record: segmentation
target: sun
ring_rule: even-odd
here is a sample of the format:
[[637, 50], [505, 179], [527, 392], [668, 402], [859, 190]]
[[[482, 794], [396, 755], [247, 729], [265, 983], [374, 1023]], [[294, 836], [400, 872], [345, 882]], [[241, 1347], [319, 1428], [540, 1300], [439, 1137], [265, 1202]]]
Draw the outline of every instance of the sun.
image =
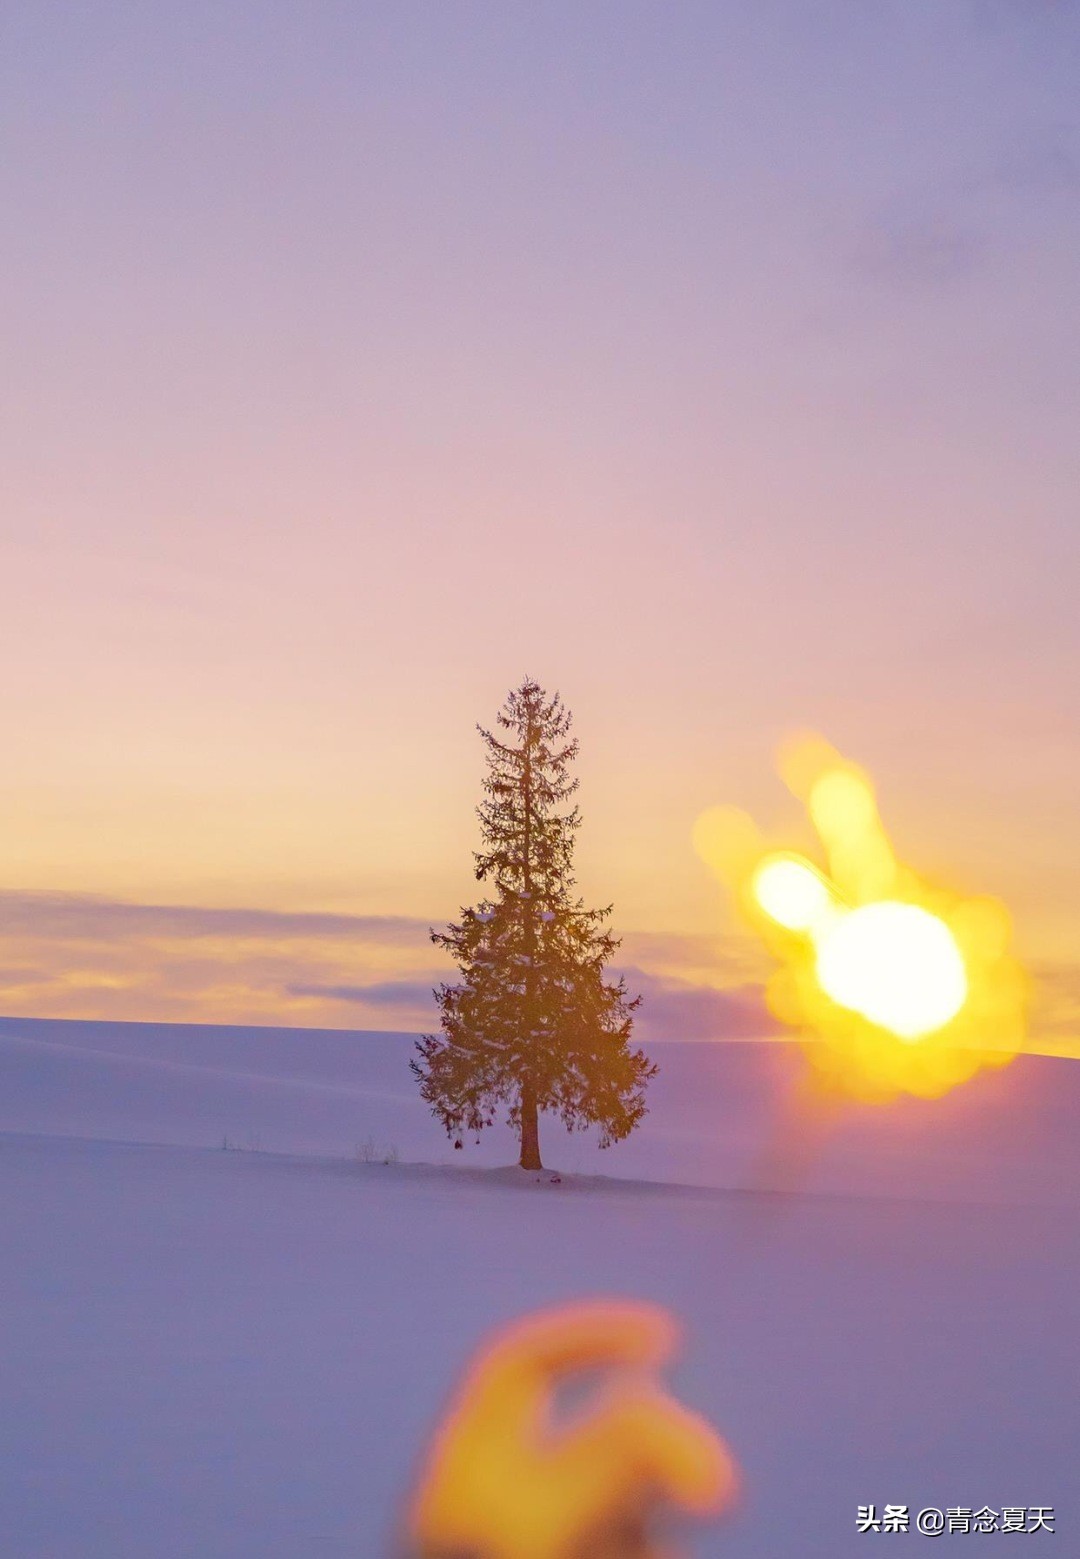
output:
[[771, 1011], [805, 1036], [811, 1062], [834, 1085], [861, 1098], [886, 1099], [901, 1091], [935, 1097], [985, 1066], [1003, 1066], [1022, 1046], [1025, 979], [1008, 950], [1008, 916], [996, 900], [963, 898], [927, 884], [899, 861], [879, 814], [870, 776], [817, 737], [789, 747], [782, 759], [782, 773], [805, 807], [824, 848], [823, 868], [795, 851], [769, 849], [747, 816], [717, 807], [698, 818], [694, 840], [703, 857], [736, 888], [738, 901], [778, 959], [766, 991]]

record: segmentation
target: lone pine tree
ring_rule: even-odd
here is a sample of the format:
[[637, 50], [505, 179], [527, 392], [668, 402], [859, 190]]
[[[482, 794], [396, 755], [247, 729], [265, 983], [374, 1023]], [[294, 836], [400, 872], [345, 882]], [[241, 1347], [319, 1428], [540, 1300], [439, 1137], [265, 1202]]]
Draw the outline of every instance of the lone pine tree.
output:
[[626, 1137], [646, 1114], [645, 1087], [658, 1068], [630, 1044], [633, 1015], [642, 998], [628, 999], [624, 980], [605, 980], [605, 965], [620, 943], [604, 926], [612, 907], [588, 911], [573, 895], [572, 853], [580, 818], [577, 806], [559, 810], [579, 785], [567, 772], [578, 751], [577, 739], [567, 740], [572, 715], [528, 678], [508, 698], [496, 721], [506, 740], [478, 726], [487, 748], [486, 795], [478, 809], [484, 849], [474, 853], [476, 879], [491, 883], [492, 894], [431, 940], [451, 952], [461, 973], [459, 983], [444, 983], [434, 992], [441, 1011], [441, 1033], [422, 1037], [411, 1065], [424, 1099], [452, 1138], [493, 1125], [499, 1107], [506, 1106], [508, 1123], [520, 1132], [520, 1165], [527, 1169], [541, 1169], [538, 1116], [544, 1109], [558, 1114], [569, 1130], [598, 1126], [602, 1148]]

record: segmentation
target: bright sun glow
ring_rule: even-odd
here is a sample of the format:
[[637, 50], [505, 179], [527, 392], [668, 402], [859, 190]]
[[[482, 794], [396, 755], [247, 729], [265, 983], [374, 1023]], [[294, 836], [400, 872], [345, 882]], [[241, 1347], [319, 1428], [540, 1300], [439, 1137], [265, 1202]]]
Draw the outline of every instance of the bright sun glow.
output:
[[767, 857], [754, 875], [753, 890], [759, 904], [774, 921], [791, 931], [807, 931], [827, 915], [832, 901], [827, 885], [809, 865], [787, 856]]
[[753, 877], [753, 892], [763, 911], [786, 930], [808, 934], [815, 949], [817, 977], [824, 992], [837, 1003], [907, 1041], [934, 1032], [956, 1016], [968, 995], [964, 961], [954, 935], [940, 918], [916, 905], [886, 899], [851, 910], [838, 904], [825, 881], [810, 865], [790, 856], [771, 856], [762, 862]]
[[989, 899], [963, 899], [928, 885], [899, 861], [879, 816], [874, 788], [867, 774], [816, 736], [791, 745], [781, 756], [781, 772], [805, 807], [823, 845], [825, 868], [790, 850], [769, 850], [747, 815], [716, 807], [698, 818], [694, 841], [704, 858], [735, 887], [742, 907], [778, 958], [766, 991], [773, 1014], [806, 1037], [808, 1058], [830, 1086], [865, 1099], [887, 1099], [901, 1092], [936, 1097], [986, 1066], [1002, 1066], [1022, 1047], [1026, 981], [1008, 950], [1009, 920], [1002, 906]]
[[963, 959], [952, 933], [941, 919], [918, 906], [894, 901], [881, 901], [838, 916], [816, 941], [818, 977], [824, 990], [836, 1002], [905, 1040], [916, 1040], [944, 1026], [958, 1014], [967, 996], [967, 979]]

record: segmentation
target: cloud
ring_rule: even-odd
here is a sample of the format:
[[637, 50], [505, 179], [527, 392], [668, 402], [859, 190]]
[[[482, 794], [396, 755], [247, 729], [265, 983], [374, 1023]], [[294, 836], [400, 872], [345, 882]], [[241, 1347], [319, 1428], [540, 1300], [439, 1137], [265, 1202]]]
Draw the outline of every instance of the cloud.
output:
[[[149, 905], [89, 896], [0, 890], [0, 1001], [7, 1015], [125, 1020], [335, 1026], [362, 1021], [365, 1008], [391, 1026], [411, 1033], [438, 1020], [431, 990], [455, 975], [449, 960], [441, 966], [428, 941], [428, 921], [412, 917], [286, 912], [256, 909]], [[647, 1043], [682, 1040], [768, 1039], [778, 1032], [762, 996], [768, 958], [752, 938], [637, 932], [624, 935], [623, 957], [612, 969], [625, 974], [630, 994], [645, 997], [636, 1015], [635, 1036]], [[1034, 967], [1030, 1022], [1032, 1046], [1080, 1047], [1080, 965], [1062, 962]]]
[[994, 182], [1005, 190], [1038, 195], [1071, 194], [1080, 188], [1080, 157], [1073, 139], [1068, 138], [1065, 131], [1060, 127], [1035, 139], [1029, 138], [1000, 157], [994, 171]]
[[1040, 963], [1031, 968], [1032, 992], [1030, 1016], [1030, 1027], [1033, 1039], [1037, 1040], [1043, 1037], [1068, 1037], [1080, 1040], [1080, 964]]
[[[4, 1009], [11, 1015], [125, 1020], [340, 1025], [357, 1020], [365, 1008], [397, 1028], [418, 1029], [437, 1020], [432, 988], [455, 975], [449, 962], [440, 967], [428, 940], [429, 921], [416, 918], [135, 903], [97, 896], [0, 890], [0, 988]], [[625, 936], [626, 968], [632, 992], [646, 995], [635, 1030], [646, 1040], [756, 1037], [774, 1030], [761, 1000], [761, 951], [743, 939], [636, 932]]]
[[953, 287], [977, 275], [997, 252], [1012, 249], [1058, 198], [1072, 199], [1080, 188], [1080, 143], [1074, 128], [1059, 121], [1025, 126], [969, 164], [934, 170], [922, 188], [897, 189], [873, 208], [856, 215], [845, 239], [847, 271], [866, 282], [912, 292]]
[[705, 983], [714, 983], [718, 979], [727, 985], [760, 983], [768, 969], [768, 957], [760, 940], [750, 935], [686, 933], [657, 933], [636, 931], [624, 933], [621, 940], [621, 953], [630, 964], [669, 974], [677, 970], [676, 979], [691, 979], [693, 975], [706, 975]]
[[45, 985], [53, 983], [56, 977], [52, 974], [39, 968], [29, 967], [0, 967], [0, 990], [11, 990], [36, 985]]
[[445, 977], [441, 971], [427, 980], [399, 980], [375, 982], [364, 984], [296, 984], [286, 987], [286, 994], [295, 997], [309, 997], [367, 1005], [412, 1008], [433, 1007], [433, 988]]
[[1017, 24], [1028, 26], [1044, 25], [1048, 21], [1075, 18], [1076, 14], [1074, 0], [970, 0], [972, 19], [977, 30], [981, 32], [996, 31], [999, 27]]
[[920, 288], [945, 285], [968, 278], [978, 269], [988, 249], [987, 241], [972, 228], [949, 217], [908, 213], [883, 216], [867, 223], [852, 245], [850, 257], [852, 269], [867, 279], [905, 288]]
[[[635, 1020], [635, 1034], [645, 1041], [686, 1040], [698, 1041], [768, 1037], [776, 1032], [777, 1025], [766, 1009], [761, 985], [745, 984], [728, 989], [655, 975], [635, 965], [611, 970], [612, 975], [624, 974], [631, 995], [640, 994], [645, 998]], [[432, 988], [447, 976], [436, 970], [425, 979], [418, 978], [355, 984], [296, 983], [286, 987], [287, 996], [408, 1010], [413, 1012], [434, 1011]]]
[[622, 968], [631, 995], [641, 994], [644, 999], [637, 1015], [635, 1030], [646, 1041], [754, 1039], [771, 1037], [778, 1032], [778, 1025], [766, 1007], [762, 987], [755, 983], [723, 989], [708, 985], [654, 976], [639, 967]]
[[426, 942], [431, 922], [405, 916], [368, 916], [315, 912], [291, 912], [244, 908], [142, 904], [87, 895], [0, 890], [0, 936], [63, 938], [78, 940], [114, 939], [127, 937], [192, 939], [225, 937], [263, 940], [341, 938], [381, 944], [405, 945]]
[[[0, 891], [0, 1002], [9, 1015], [157, 1021], [322, 1024], [348, 1021], [334, 991], [371, 989], [355, 1000], [396, 1012], [399, 1026], [418, 1024], [430, 1002], [432, 952], [428, 938], [429, 921], [409, 917], [134, 903], [105, 897], [47, 892]], [[404, 981], [423, 993], [419, 1001], [399, 989]]]

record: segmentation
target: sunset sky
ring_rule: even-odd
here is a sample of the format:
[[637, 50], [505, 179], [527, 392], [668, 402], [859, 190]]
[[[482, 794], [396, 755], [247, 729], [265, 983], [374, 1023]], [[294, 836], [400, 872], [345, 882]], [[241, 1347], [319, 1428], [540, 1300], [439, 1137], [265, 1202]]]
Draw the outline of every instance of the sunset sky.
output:
[[525, 673], [563, 694], [582, 744], [579, 884], [589, 902], [611, 903], [651, 1038], [759, 1033], [761, 963], [690, 844], [694, 818], [714, 802], [735, 802], [804, 841], [797, 807], [773, 772], [775, 746], [792, 728], [814, 727], [871, 770], [900, 853], [937, 879], [1004, 898], [1038, 986], [1038, 1034], [1060, 1042], [1080, 1035], [1080, 6], [1067, 0], [744, 0], [494, 3], [43, 1], [6, 10], [0, 33], [2, 656], [0, 663], [0, 1013], [416, 1029], [433, 1020], [426, 989], [444, 972], [425, 932], [471, 900], [484, 725]]

